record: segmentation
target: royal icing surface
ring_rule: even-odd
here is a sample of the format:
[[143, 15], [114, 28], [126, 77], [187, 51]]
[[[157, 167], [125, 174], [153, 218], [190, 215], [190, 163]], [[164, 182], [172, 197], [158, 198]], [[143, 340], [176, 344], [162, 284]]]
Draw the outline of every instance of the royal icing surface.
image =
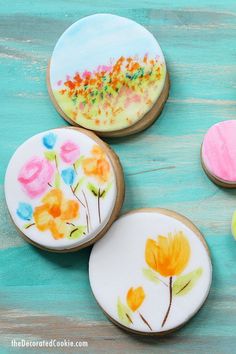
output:
[[96, 142], [85, 134], [74, 129], [63, 128], [48, 131], [35, 135], [20, 146], [14, 154], [9, 163], [5, 178], [5, 192], [8, 209], [15, 224], [28, 238], [44, 247], [52, 249], [67, 249], [76, 247], [94, 238], [108, 222], [114, 207], [117, 193], [116, 186], [116, 179], [112, 164], [109, 158]]
[[144, 332], [159, 332], [172, 330], [184, 323], [197, 312], [204, 302], [208, 294], [211, 285], [212, 269], [208, 253], [202, 241], [189, 227], [174, 217], [157, 212], [139, 211], [122, 216], [114, 223], [104, 238], [99, 241], [94, 245], [89, 262], [89, 274], [91, 286], [96, 299], [105, 312], [114, 320], [128, 329]]
[[107, 14], [98, 14], [83, 18], [72, 25], [63, 33], [56, 45], [51, 58], [50, 67], [50, 84], [55, 100], [67, 117], [76, 123], [86, 128], [99, 131], [114, 131], [129, 127], [138, 121], [150, 110], [162, 91], [164, 85], [166, 73], [166, 66], [162, 51], [153, 35], [142, 26], [131, 20], [118, 16]]
[[207, 170], [214, 176], [226, 182], [236, 182], [236, 120], [226, 120], [218, 123], [212, 126], [207, 132], [204, 138], [202, 148], [202, 156], [203, 162]]
[[236, 211], [234, 211], [232, 218], [231, 224], [231, 228], [232, 234], [235, 240], [236, 240]]

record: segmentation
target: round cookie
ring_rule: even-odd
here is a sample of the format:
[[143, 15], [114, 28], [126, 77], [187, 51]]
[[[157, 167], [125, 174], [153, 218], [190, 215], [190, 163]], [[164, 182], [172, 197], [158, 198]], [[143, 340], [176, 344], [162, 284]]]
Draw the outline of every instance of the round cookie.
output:
[[231, 225], [231, 231], [234, 238], [236, 241], [236, 212], [235, 210], [232, 216]]
[[140, 209], [126, 214], [118, 219], [103, 238], [95, 244], [92, 250], [89, 263], [89, 275], [91, 288], [98, 303], [110, 320], [122, 328], [135, 333], [151, 335], [161, 335], [169, 333], [185, 324], [201, 307], [206, 299], [210, 289], [212, 276], [212, 267], [208, 248], [203, 237], [198, 229], [186, 218], [172, 211], [156, 208], [158, 209]]
[[227, 120], [218, 123], [214, 125], [209, 129], [205, 135], [202, 145], [201, 152], [201, 159], [203, 168], [210, 179], [215, 183], [223, 187], [232, 188], [236, 187], [236, 120]]
[[47, 82], [50, 96], [58, 112], [71, 124], [95, 131], [97, 135], [115, 137], [133, 134], [146, 128], [153, 123], [162, 110], [169, 93], [169, 79], [163, 54], [161, 48], [152, 34], [142, 26], [127, 18], [109, 14], [97, 14], [80, 19], [69, 27], [60, 37], [55, 47], [48, 67]]
[[11, 218], [25, 239], [36, 246], [50, 251], [63, 252], [75, 251], [91, 244], [104, 235], [118, 215], [123, 202], [124, 194], [124, 183], [122, 167], [116, 154], [94, 134], [83, 129], [66, 127], [47, 131], [36, 135], [27, 140], [16, 150], [9, 163], [5, 178], [5, 195], [8, 208]]

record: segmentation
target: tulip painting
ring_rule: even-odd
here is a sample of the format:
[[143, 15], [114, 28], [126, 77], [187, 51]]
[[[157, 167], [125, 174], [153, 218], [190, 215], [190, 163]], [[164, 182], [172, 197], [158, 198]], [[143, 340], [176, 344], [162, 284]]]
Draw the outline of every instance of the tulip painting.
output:
[[164, 327], [168, 319], [171, 309], [173, 301], [173, 296], [183, 295], [190, 291], [202, 273], [202, 269], [198, 268], [190, 273], [182, 275], [188, 264], [191, 256], [191, 250], [189, 240], [182, 231], [179, 231], [175, 233], [171, 233], [166, 236], [160, 235], [154, 240], [149, 238], [146, 242], [145, 253], [145, 260], [149, 268], [143, 270], [143, 273], [146, 278], [157, 283], [161, 283], [168, 288], [169, 298], [166, 312], [160, 327]]
[[[16, 214], [19, 219], [25, 222], [24, 229], [34, 227], [41, 232], [48, 232], [54, 240], [59, 240], [63, 238], [74, 239], [79, 238], [93, 230], [93, 222], [87, 194], [90, 193], [92, 197], [96, 197], [95, 207], [98, 211], [99, 224], [102, 222], [101, 203], [101, 199], [105, 198], [108, 193], [112, 183], [111, 167], [106, 155], [97, 144], [92, 147], [91, 152], [88, 156], [81, 155], [81, 149], [77, 142], [68, 139], [64, 142], [60, 142], [56, 134], [51, 132], [44, 135], [40, 143], [44, 149], [43, 156], [34, 156], [24, 163], [19, 172], [17, 179], [21, 188], [25, 195], [26, 199], [19, 201]], [[79, 223], [81, 215], [85, 216], [86, 225]]]
[[121, 302], [120, 298], [118, 298], [117, 307], [118, 316], [121, 321], [125, 324], [127, 325], [134, 324], [132, 317], [132, 313], [138, 312], [140, 318], [145, 324], [149, 329], [151, 331], [153, 330], [148, 322], [138, 309], [140, 308], [146, 296], [144, 290], [142, 286], [140, 286], [136, 288], [131, 287], [128, 291], [126, 295], [126, 300], [127, 306]]
[[[145, 298], [145, 295], [144, 290], [141, 286], [135, 289], [133, 287], [129, 289], [126, 296], [126, 300], [129, 307], [133, 312], [137, 311], [142, 304]], [[141, 313], [140, 311], [139, 314], [139, 315], [141, 319], [150, 330], [152, 330], [151, 326], [150, 325]]]

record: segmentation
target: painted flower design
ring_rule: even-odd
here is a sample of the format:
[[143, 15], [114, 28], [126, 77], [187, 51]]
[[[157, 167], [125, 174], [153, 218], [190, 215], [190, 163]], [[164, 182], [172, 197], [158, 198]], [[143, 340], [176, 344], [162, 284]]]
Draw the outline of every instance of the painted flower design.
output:
[[[140, 286], [136, 288], [131, 287], [128, 291], [126, 297], [127, 304], [132, 311], [135, 312], [140, 308], [142, 304], [145, 299], [146, 295], [142, 286]], [[140, 311], [139, 312], [139, 316], [141, 319], [150, 330], [152, 331], [152, 329], [150, 325], [146, 319]]]
[[[83, 160], [91, 159], [91, 155], [85, 156], [80, 154], [80, 148], [73, 140], [67, 140], [60, 142], [58, 135], [53, 132], [48, 132], [40, 140], [41, 147], [47, 148], [42, 151], [43, 157], [32, 157], [22, 168], [19, 173], [18, 180], [28, 198], [36, 199], [33, 204], [26, 199], [19, 202], [16, 211], [17, 217], [23, 221], [29, 221], [23, 225], [24, 230], [33, 227], [42, 232], [50, 231], [52, 237], [56, 240], [66, 237], [71, 240], [75, 240], [89, 233], [93, 228], [93, 215], [90, 203], [92, 204], [97, 212], [100, 224], [102, 220], [100, 207], [101, 199], [104, 199], [109, 191], [111, 184], [103, 185], [103, 188], [90, 182], [90, 175], [96, 176], [100, 181], [107, 181], [110, 176], [110, 166], [102, 149], [95, 144], [91, 151], [92, 159], [96, 166], [91, 170], [87, 169], [86, 161], [83, 168]], [[98, 200], [91, 200], [87, 196], [86, 189], [93, 199], [95, 195]], [[64, 194], [71, 196], [72, 199], [67, 199]], [[88, 171], [88, 175], [84, 172]]]
[[42, 205], [35, 207], [34, 214], [35, 225], [40, 231], [44, 231], [49, 230], [51, 233], [54, 239], [60, 239], [65, 237], [69, 231], [68, 227], [68, 223], [72, 221], [78, 217], [79, 211], [79, 203], [73, 200], [67, 200], [60, 189], [53, 189], [45, 195], [42, 199]]
[[[58, 80], [58, 89], [54, 90], [54, 94], [58, 102], [65, 109], [67, 113], [74, 121], [79, 121], [80, 117], [93, 122], [95, 127], [113, 125], [119, 121], [124, 115], [124, 113], [128, 108], [132, 107], [132, 112], [135, 112], [137, 116], [141, 115], [146, 109], [151, 107], [153, 103], [152, 98], [153, 93], [163, 81], [165, 73], [165, 65], [160, 61], [159, 57], [150, 57], [146, 54], [142, 57], [129, 57], [121, 56], [115, 60], [111, 59], [107, 65], [100, 65], [91, 72], [87, 70], [83, 72], [76, 72], [73, 76], [67, 75], [66, 80]], [[129, 117], [125, 117], [128, 126], [133, 123]]]
[[27, 221], [31, 220], [33, 213], [33, 209], [31, 205], [27, 203], [21, 202], [20, 202], [18, 206], [17, 213], [18, 217], [23, 220], [26, 221]]
[[[191, 250], [189, 241], [183, 231], [179, 231], [175, 233], [169, 233], [168, 236], [159, 235], [156, 240], [151, 239], [147, 239], [145, 250], [145, 258], [146, 262], [150, 268], [146, 269], [143, 269], [143, 275], [149, 280], [157, 284], [160, 282], [168, 288], [169, 297], [169, 301], [167, 309], [161, 325], [162, 328], [167, 321], [173, 301], [173, 296], [179, 296], [184, 295], [192, 289], [202, 273], [202, 269], [198, 268], [189, 273], [182, 275], [189, 263], [191, 255]], [[159, 275], [165, 279], [168, 278], [168, 283], [159, 277]]]
[[188, 240], [182, 232], [179, 232], [173, 235], [171, 233], [168, 237], [162, 236], [158, 236], [157, 240], [148, 239], [146, 243], [145, 258], [148, 265], [155, 271], [159, 273], [164, 277], [171, 276], [179, 275], [183, 271], [187, 265], [190, 257], [190, 246]]
[[98, 186], [92, 183], [88, 183], [87, 187], [90, 191], [97, 199], [97, 206], [99, 223], [101, 223], [102, 218], [101, 215], [101, 198], [104, 198], [108, 192], [111, 186], [111, 183], [106, 183], [110, 180], [111, 174], [111, 170], [110, 165], [107, 159], [106, 155], [100, 146], [94, 145], [91, 151], [92, 157], [84, 158], [82, 162], [82, 167], [85, 175], [92, 178], [96, 180]]
[[80, 150], [78, 145], [71, 141], [67, 141], [61, 146], [60, 151], [60, 156], [62, 160], [66, 163], [70, 164], [74, 164], [75, 162], [78, 158], [80, 154]]
[[50, 134], [45, 135], [42, 140], [45, 147], [50, 150], [53, 149], [56, 142], [57, 138], [56, 134], [52, 133], [48, 133]]
[[128, 305], [133, 312], [135, 312], [142, 304], [145, 298], [145, 294], [144, 291], [142, 287], [139, 287], [135, 289], [132, 286], [128, 291], [126, 296], [126, 300]]
[[68, 168], [63, 170], [62, 170], [61, 174], [62, 178], [65, 183], [65, 184], [69, 185], [73, 185], [75, 178], [75, 174], [76, 176], [74, 169], [70, 168]]
[[48, 187], [48, 183], [50, 183], [53, 177], [54, 173], [54, 168], [52, 164], [47, 160], [43, 158], [38, 157], [34, 157], [28, 161], [23, 167], [20, 171], [18, 176], [18, 180], [21, 184], [24, 190], [30, 198], [35, 198], [41, 195], [46, 191]]
[[105, 154], [103, 150], [97, 145], [95, 145], [92, 150], [91, 153], [92, 157], [83, 159], [83, 168], [84, 172], [87, 176], [91, 176], [97, 179], [99, 183], [103, 183], [107, 182], [110, 176], [110, 166]]
[[146, 295], [142, 286], [136, 287], [138, 288], [131, 287], [128, 291], [126, 295], [126, 302], [128, 306], [127, 306], [121, 302], [120, 298], [118, 298], [117, 306], [118, 316], [121, 321], [122, 322], [126, 325], [129, 325], [134, 323], [133, 317], [133, 313], [138, 312], [138, 314], [140, 318], [151, 331], [152, 331], [152, 329], [150, 325], [145, 318], [138, 309], [140, 308], [143, 303], [145, 299]]

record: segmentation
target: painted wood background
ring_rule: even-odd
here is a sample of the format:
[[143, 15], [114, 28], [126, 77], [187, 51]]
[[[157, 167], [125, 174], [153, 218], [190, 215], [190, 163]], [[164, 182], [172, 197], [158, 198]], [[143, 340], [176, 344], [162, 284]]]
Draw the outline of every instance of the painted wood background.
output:
[[[18, 0], [10, 1], [0, 0], [0, 152], [0, 306], [1, 310], [0, 331], [1, 354], [14, 351], [9, 346], [12, 339], [57, 339], [88, 340], [89, 348], [79, 350], [85, 353], [138, 353], [142, 354], [149, 353], [236, 353], [236, 245], [230, 233], [231, 214], [236, 207], [236, 192], [218, 188], [207, 179], [200, 166], [199, 151], [204, 132], [214, 123], [226, 119], [236, 119], [236, 0], [141, 0], [99, 0], [95, 1], [63, 0]], [[166, 56], [172, 84], [169, 99], [159, 120], [148, 130], [131, 138], [108, 141], [119, 155], [124, 167], [127, 189], [123, 211], [141, 207], [167, 207], [182, 213], [191, 219], [205, 235], [212, 254], [214, 271], [212, 290], [204, 307], [190, 323], [176, 333], [164, 338], [142, 338], [127, 334], [110, 323], [97, 306], [90, 289], [88, 279], [88, 261], [90, 248], [74, 254], [60, 255], [43, 252], [25, 243], [18, 235], [8, 216], [4, 200], [3, 185], [5, 169], [12, 154], [19, 144], [32, 135], [46, 129], [65, 125], [48, 98], [45, 80], [47, 62], [58, 37], [72, 23], [81, 17], [98, 12], [109, 12], [131, 18], [146, 26], [157, 38]], [[40, 353], [59, 353], [60, 349], [51, 349], [39, 349]], [[63, 353], [78, 352], [78, 350], [62, 349]], [[37, 352], [37, 350], [27, 349], [21, 352]]]

